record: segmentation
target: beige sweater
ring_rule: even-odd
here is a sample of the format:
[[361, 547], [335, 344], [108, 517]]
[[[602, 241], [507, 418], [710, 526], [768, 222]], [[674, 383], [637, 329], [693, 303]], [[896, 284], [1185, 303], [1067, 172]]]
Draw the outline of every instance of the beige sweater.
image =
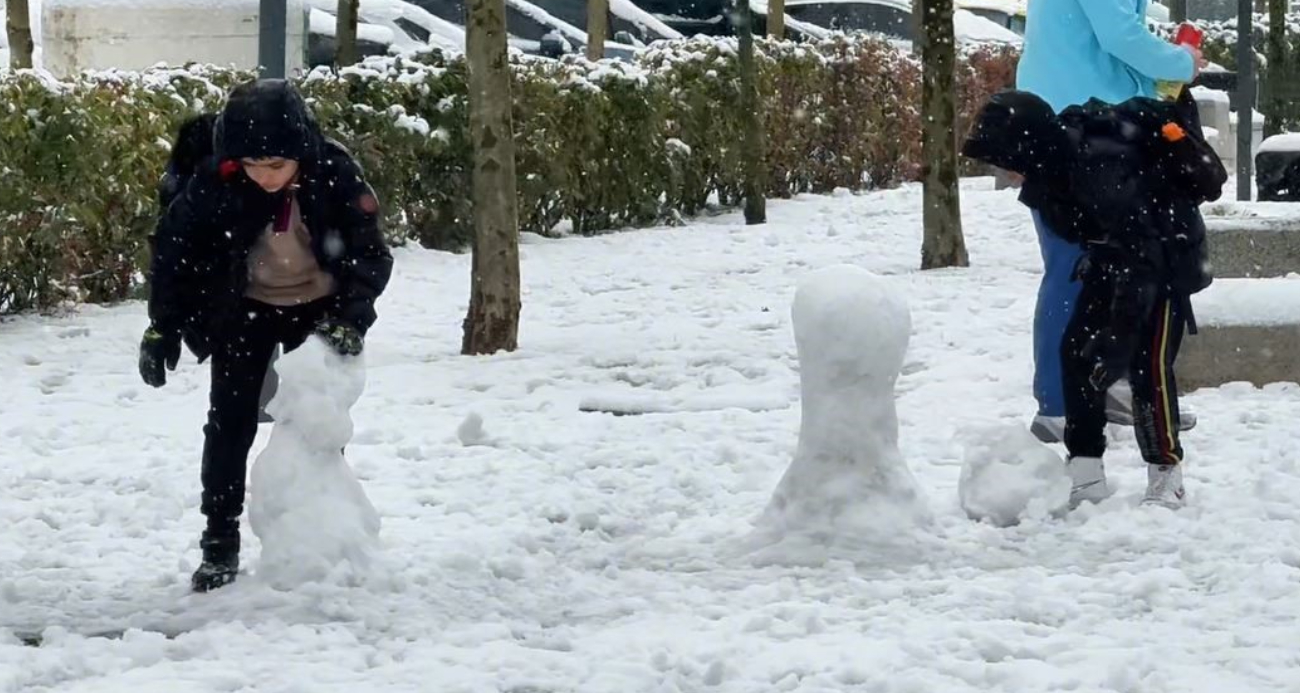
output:
[[334, 278], [320, 267], [311, 246], [311, 234], [303, 223], [296, 198], [292, 204], [288, 229], [280, 233], [275, 232], [273, 224], [269, 225], [250, 252], [248, 263], [250, 279], [246, 293], [248, 298], [276, 306], [289, 306], [307, 303], [329, 296], [335, 292]]

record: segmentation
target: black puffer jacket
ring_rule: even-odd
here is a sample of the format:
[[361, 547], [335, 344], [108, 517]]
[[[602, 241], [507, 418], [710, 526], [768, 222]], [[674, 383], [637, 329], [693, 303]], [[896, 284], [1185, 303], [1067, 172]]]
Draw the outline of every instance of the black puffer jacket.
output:
[[1185, 90], [1178, 103], [1138, 98], [1113, 106], [1097, 101], [1067, 109], [1058, 116], [1040, 98], [1026, 92], [1010, 91], [995, 96], [980, 114], [973, 132], [962, 151], [967, 156], [1026, 176], [1020, 200], [1040, 213], [1050, 228], [1065, 239], [1085, 245], [1094, 259], [1124, 263], [1128, 271], [1178, 294], [1189, 295], [1207, 287], [1211, 281], [1206, 260], [1205, 231], [1198, 205], [1218, 198], [1228, 175], [1220, 160], [1203, 136], [1195, 104]]
[[[298, 160], [300, 167], [297, 194], [304, 224], [311, 233], [313, 251], [321, 267], [336, 278], [336, 314], [331, 317], [365, 332], [376, 319], [374, 304], [389, 282], [393, 261], [379, 225], [378, 203], [357, 162], [341, 145], [323, 137], [304, 100], [290, 84], [281, 80], [263, 80], [236, 87], [219, 117], [199, 117], [183, 128], [159, 191], [165, 208], [152, 241], [149, 312], [154, 329], [165, 335], [179, 335], [200, 361], [208, 357], [247, 289], [249, 252], [281, 208], [286, 192], [268, 194], [244, 174], [238, 159], [277, 156]], [[205, 130], [212, 129], [211, 151], [203, 152]]]

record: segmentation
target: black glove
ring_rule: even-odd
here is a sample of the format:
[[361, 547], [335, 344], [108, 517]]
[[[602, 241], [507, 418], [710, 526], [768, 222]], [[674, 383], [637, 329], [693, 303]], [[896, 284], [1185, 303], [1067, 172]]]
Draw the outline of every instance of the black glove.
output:
[[339, 354], [345, 356], [356, 356], [362, 352], [364, 343], [363, 334], [353, 326], [327, 318], [317, 325], [317, 332], [324, 341]]
[[145, 383], [156, 388], [164, 386], [167, 382], [164, 368], [174, 371], [179, 361], [181, 350], [181, 340], [179, 334], [167, 334], [159, 331], [152, 326], [145, 331], [139, 350], [139, 371]]

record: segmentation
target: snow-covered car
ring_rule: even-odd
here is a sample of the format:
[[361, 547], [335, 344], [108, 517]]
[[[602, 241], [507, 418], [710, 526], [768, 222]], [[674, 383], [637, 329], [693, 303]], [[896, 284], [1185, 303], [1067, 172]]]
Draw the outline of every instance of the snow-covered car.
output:
[[[876, 33], [892, 39], [909, 42], [915, 39], [915, 27], [912, 17], [912, 5], [910, 0], [787, 0], [786, 11], [789, 18], [796, 21], [838, 31]], [[964, 9], [958, 9], [953, 13], [957, 40], [962, 43], [995, 43], [1018, 45], [1024, 40], [1019, 34]]]
[[[506, 0], [506, 24], [510, 45], [529, 54], [557, 57], [564, 54], [582, 52], [587, 42], [586, 31], [556, 15], [549, 6], [545, 7], [529, 0]], [[614, 0], [611, 4], [611, 22], [612, 40], [607, 42], [604, 56], [608, 58], [627, 59], [634, 55], [640, 44], [663, 38], [676, 38], [681, 36], [649, 14], [631, 6], [630, 0]], [[461, 33], [463, 46], [463, 24], [466, 11], [464, 0], [409, 0], [411, 4], [439, 19], [456, 26]], [[641, 34], [638, 25], [647, 27], [649, 31]], [[656, 35], [660, 29], [667, 31], [666, 35]], [[627, 11], [628, 5], [637, 12]], [[568, 12], [567, 5], [562, 10]]]
[[[432, 47], [458, 53], [464, 51], [464, 28], [455, 23], [447, 21], [405, 0], [364, 0], [360, 7], [358, 27], [358, 46], [362, 55], [381, 55], [393, 52], [404, 52]], [[337, 0], [306, 0], [311, 9], [309, 25], [308, 62], [312, 66], [332, 63], [336, 48], [336, 20]]]
[[[670, 40], [683, 38], [683, 34], [672, 28], [650, 13], [639, 7], [630, 0], [609, 0], [609, 29], [611, 36], [624, 37], [619, 43], [631, 45], [644, 45], [659, 40]], [[556, 18], [586, 32], [588, 19], [587, 0], [531, 0], [535, 5]]]
[[990, 21], [1019, 35], [1024, 36], [1027, 13], [1027, 0], [957, 0], [956, 7], [969, 12], [977, 16]]
[[[957, 0], [956, 6], [999, 25], [1023, 36], [1025, 32], [1028, 8], [1028, 0]], [[1150, 2], [1145, 16], [1151, 21], [1165, 23], [1170, 19], [1170, 9], [1159, 2]]]

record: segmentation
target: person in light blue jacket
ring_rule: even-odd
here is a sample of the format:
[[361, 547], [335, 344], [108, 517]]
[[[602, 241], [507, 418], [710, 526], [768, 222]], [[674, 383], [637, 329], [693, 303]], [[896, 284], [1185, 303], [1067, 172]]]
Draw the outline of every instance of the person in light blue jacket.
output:
[[[1058, 112], [1094, 98], [1116, 105], [1136, 96], [1156, 97], [1155, 81], [1191, 82], [1206, 63], [1199, 50], [1173, 44], [1150, 33], [1145, 20], [1148, 0], [1029, 0], [1024, 47], [1017, 74], [1017, 88], [1038, 95]], [[1064, 438], [1065, 412], [1060, 348], [1081, 285], [1070, 278], [1083, 250], [1054, 234], [1035, 211], [1034, 218], [1044, 265], [1034, 322], [1034, 391], [1039, 407], [1031, 430], [1045, 442], [1057, 442]]]

